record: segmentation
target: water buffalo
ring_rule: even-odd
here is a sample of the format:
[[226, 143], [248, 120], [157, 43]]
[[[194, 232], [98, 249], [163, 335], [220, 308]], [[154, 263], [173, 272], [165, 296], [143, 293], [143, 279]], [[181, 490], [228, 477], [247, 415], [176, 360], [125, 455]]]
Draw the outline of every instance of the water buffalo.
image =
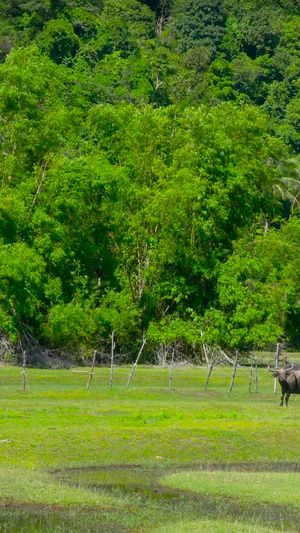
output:
[[283, 406], [284, 397], [285, 395], [285, 403], [288, 407], [289, 398], [291, 394], [300, 394], [300, 365], [295, 365], [291, 363], [282, 368], [276, 369], [271, 369], [268, 365], [268, 369], [273, 372], [272, 377], [277, 378], [281, 387], [281, 393], [280, 406]]

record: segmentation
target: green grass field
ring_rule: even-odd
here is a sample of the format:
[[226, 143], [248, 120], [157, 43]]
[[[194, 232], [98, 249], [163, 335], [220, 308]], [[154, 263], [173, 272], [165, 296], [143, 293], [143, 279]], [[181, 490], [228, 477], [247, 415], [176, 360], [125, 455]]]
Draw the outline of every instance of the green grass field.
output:
[[232, 370], [228, 367], [214, 368], [207, 393], [204, 387], [207, 372], [205, 368], [183, 368], [174, 370], [173, 391], [168, 390], [169, 373], [167, 369], [141, 367], [137, 370], [130, 388], [125, 389], [130, 368], [116, 368], [114, 387], [109, 389], [109, 369], [96, 369], [90, 390], [86, 390], [88, 375], [82, 369], [57, 371], [28, 369], [26, 394], [22, 392], [21, 368], [2, 366], [0, 374], [0, 532], [88, 533], [98, 531], [132, 531], [170, 533], [195, 531], [236, 532], [300, 531], [300, 396], [291, 396], [289, 408], [279, 407], [279, 393], [273, 394], [273, 380], [266, 369], [259, 370], [259, 392], [248, 393], [249, 368], [238, 368], [233, 392], [228, 393]]

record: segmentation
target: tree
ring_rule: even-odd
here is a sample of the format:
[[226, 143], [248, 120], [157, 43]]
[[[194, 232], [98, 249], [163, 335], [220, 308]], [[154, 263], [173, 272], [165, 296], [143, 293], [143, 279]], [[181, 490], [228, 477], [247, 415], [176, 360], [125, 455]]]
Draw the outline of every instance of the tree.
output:
[[[281, 286], [275, 289], [281, 303], [275, 306], [270, 293], [266, 265], [261, 263], [262, 281], [259, 277], [254, 293], [248, 292], [238, 276], [250, 245], [250, 265], [254, 270], [257, 250], [253, 242], [253, 228], [262, 227], [271, 248], [271, 235], [284, 235], [281, 218], [297, 217], [298, 187], [297, 160], [298, 140], [299, 60], [298, 40], [299, 18], [289, 1], [228, 0], [146, 1], [56, 0], [52, 2], [6, 0], [0, 5], [4, 57], [12, 44], [16, 45], [0, 66], [0, 175], [0, 245], [15, 277], [8, 287], [6, 266], [1, 264], [4, 290], [1, 301], [2, 330], [14, 334], [27, 327], [39, 338], [58, 347], [71, 346], [73, 327], [76, 349], [89, 349], [115, 329], [121, 346], [133, 345], [150, 325], [162, 338], [186, 328], [185, 340], [195, 327], [235, 345], [247, 338], [268, 338], [266, 328], [289, 329], [297, 339], [295, 318], [282, 306]], [[231, 268], [235, 310], [226, 302], [224, 285]], [[272, 264], [271, 253], [266, 244], [261, 250]], [[25, 257], [25, 269], [17, 268], [18, 257]], [[263, 315], [259, 306], [265, 297], [267, 304]], [[254, 318], [246, 313], [248, 303]], [[291, 145], [287, 149], [280, 137]]]
[[205, 46], [213, 52], [215, 52], [218, 45], [221, 41], [225, 31], [226, 19], [226, 14], [222, 0], [191, 0], [185, 1], [177, 0], [174, 5], [173, 12], [175, 18], [174, 22], [175, 30], [178, 34], [182, 51], [186, 51], [195, 46]]
[[258, 231], [251, 242], [243, 239], [237, 243], [232, 257], [223, 265], [218, 282], [219, 308], [210, 309], [205, 313], [202, 325], [208, 340], [216, 339], [216, 331], [220, 342], [234, 347], [253, 344], [264, 346], [266, 343], [277, 342], [283, 335], [291, 340], [298, 342], [299, 330], [299, 264], [298, 241], [299, 235], [299, 221], [293, 218], [279, 230], [271, 229], [266, 236]]
[[37, 331], [40, 327], [43, 319], [43, 313], [44, 293], [47, 280], [46, 274], [45, 263], [42, 258], [35, 250], [20, 242], [12, 245], [1, 245], [0, 264], [0, 327], [1, 331], [9, 335], [13, 341], [17, 340], [19, 332], [30, 327]]
[[59, 64], [65, 61], [70, 61], [76, 54], [79, 48], [79, 39], [75, 33], [72, 25], [67, 21], [63, 19], [56, 19], [48, 22], [39, 40], [42, 51], [47, 52], [52, 60]]

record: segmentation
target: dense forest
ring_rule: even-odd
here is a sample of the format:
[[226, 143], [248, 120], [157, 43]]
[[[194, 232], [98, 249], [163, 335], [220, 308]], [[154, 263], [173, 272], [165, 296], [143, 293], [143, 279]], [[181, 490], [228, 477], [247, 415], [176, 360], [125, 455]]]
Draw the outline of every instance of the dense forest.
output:
[[229, 348], [245, 348], [284, 340], [294, 347], [300, 346], [300, 10], [299, 0], [4, 0], [0, 4], [0, 166], [1, 170], [0, 207], [0, 332], [13, 344], [28, 333], [42, 345], [80, 354], [99, 348], [114, 330], [119, 351], [136, 350], [145, 334], [153, 346], [181, 342], [188, 351], [204, 342]]

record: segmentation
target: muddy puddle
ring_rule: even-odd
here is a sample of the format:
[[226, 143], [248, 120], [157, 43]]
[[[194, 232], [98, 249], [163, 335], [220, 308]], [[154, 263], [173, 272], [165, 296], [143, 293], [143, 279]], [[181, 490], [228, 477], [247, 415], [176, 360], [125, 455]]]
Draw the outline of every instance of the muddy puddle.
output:
[[181, 468], [147, 468], [140, 466], [124, 465], [118, 466], [60, 470], [52, 473], [53, 479], [65, 485], [103, 492], [117, 500], [121, 498], [127, 505], [105, 512], [95, 509], [64, 511], [48, 508], [0, 508], [0, 532], [11, 533], [20, 532], [27, 533], [83, 533], [119, 531], [155, 531], [153, 516], [157, 517], [157, 524], [167, 523], [168, 518], [171, 514], [174, 520], [220, 519], [225, 516], [229, 518], [252, 522], [259, 519], [260, 524], [277, 531], [300, 531], [299, 515], [287, 512], [287, 508], [279, 505], [261, 505], [241, 504], [233, 498], [199, 494], [164, 487], [160, 483], [161, 478], [167, 474], [191, 470], [211, 470], [281, 472], [300, 472], [300, 464], [273, 463], [261, 464], [239, 463], [237, 464], [199, 464]]
[[103, 489], [110, 493], [113, 492], [125, 493], [129, 495], [139, 494], [154, 498], [175, 498], [177, 493], [159, 485], [159, 479], [168, 472], [173, 472], [173, 470], [163, 471], [156, 469], [146, 469], [141, 467], [129, 466], [131, 467], [121, 466], [121, 467], [85, 469], [82, 470], [78, 469], [66, 471], [60, 474], [60, 479], [67, 483], [73, 484], [83, 487], [97, 489]]

